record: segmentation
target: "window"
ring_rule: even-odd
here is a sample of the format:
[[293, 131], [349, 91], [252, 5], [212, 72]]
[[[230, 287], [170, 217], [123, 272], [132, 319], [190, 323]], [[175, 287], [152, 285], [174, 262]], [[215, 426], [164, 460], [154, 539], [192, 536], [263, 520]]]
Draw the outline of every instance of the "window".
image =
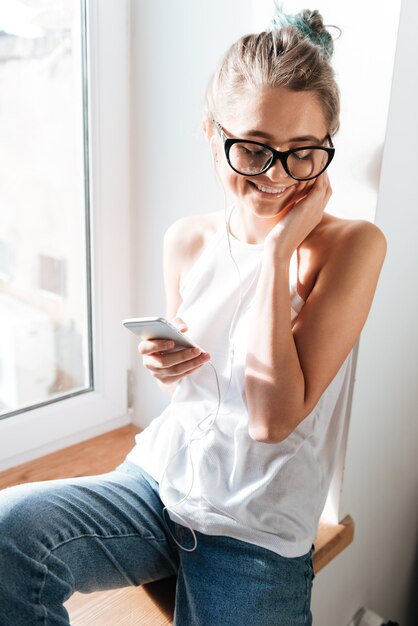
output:
[[[0, 229], [8, 238], [8, 245], [3, 247], [3, 272], [9, 280], [0, 282], [0, 315], [7, 333], [2, 352], [2, 382], [0, 386], [0, 414], [4, 417], [38, 404], [59, 399], [66, 394], [90, 390], [93, 386], [93, 372], [90, 358], [92, 337], [90, 320], [91, 298], [88, 279], [90, 251], [88, 233], [89, 201], [86, 154], [88, 154], [87, 135], [84, 131], [85, 94], [83, 88], [85, 33], [76, 2], [48, 3], [38, 0], [27, 5], [16, 0], [8, 0], [3, 6], [0, 58], [0, 86], [2, 94], [2, 114], [0, 118], [0, 162], [3, 175], [0, 190]], [[12, 255], [14, 259], [13, 277], [10, 272]], [[52, 301], [51, 294], [59, 297]]]
[[51, 0], [5, 0], [0, 7], [0, 86], [3, 93], [0, 104], [0, 162], [2, 174], [0, 202], [0, 470], [10, 466], [128, 422], [126, 380], [129, 367], [129, 340], [120, 323], [129, 310], [129, 170], [128, 166], [129, 74], [128, 0], [101, 3], [96, 0], [64, 0], [58, 3]]

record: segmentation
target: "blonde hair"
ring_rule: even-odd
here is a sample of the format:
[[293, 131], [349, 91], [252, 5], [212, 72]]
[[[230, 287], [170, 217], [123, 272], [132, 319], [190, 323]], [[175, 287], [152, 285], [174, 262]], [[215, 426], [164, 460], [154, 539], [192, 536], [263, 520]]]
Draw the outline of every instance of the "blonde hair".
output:
[[222, 111], [227, 107], [231, 107], [243, 97], [247, 88], [284, 87], [296, 91], [308, 91], [314, 93], [322, 107], [329, 134], [333, 135], [338, 131], [340, 105], [339, 90], [335, 80], [334, 71], [329, 61], [333, 51], [333, 40], [323, 24], [322, 18], [318, 11], [305, 10], [294, 16], [286, 15], [277, 7], [270, 30], [256, 34], [243, 36], [228, 49], [210, 82], [206, 92], [204, 110], [206, 116], [209, 120], [222, 118]]

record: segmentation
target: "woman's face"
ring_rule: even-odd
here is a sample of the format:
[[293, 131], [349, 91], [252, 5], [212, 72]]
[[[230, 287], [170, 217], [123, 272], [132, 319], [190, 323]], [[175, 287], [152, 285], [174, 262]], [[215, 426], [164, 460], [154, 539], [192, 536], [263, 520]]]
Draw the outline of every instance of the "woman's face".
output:
[[[308, 145], [323, 145], [328, 132], [322, 108], [313, 92], [297, 92], [282, 87], [278, 88], [249, 89], [237, 104], [225, 111], [221, 118], [216, 120], [223, 128], [228, 137], [258, 141], [281, 151]], [[274, 218], [285, 209], [293, 206], [295, 202], [304, 196], [309, 186], [313, 184], [314, 180], [302, 182], [295, 180], [288, 175], [279, 160], [265, 172], [256, 176], [246, 176], [235, 172], [229, 165], [226, 158], [221, 137], [215, 129], [215, 141], [219, 175], [223, 182], [235, 197], [235, 205], [259, 218]]]

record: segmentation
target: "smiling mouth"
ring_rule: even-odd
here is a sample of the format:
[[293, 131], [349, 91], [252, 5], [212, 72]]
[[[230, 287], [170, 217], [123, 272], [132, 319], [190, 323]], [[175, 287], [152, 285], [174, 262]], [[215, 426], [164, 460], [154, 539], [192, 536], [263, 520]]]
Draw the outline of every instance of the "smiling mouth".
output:
[[276, 197], [283, 194], [291, 186], [270, 187], [265, 185], [257, 184], [252, 181], [248, 181], [256, 190], [264, 195], [268, 195], [272, 197]]

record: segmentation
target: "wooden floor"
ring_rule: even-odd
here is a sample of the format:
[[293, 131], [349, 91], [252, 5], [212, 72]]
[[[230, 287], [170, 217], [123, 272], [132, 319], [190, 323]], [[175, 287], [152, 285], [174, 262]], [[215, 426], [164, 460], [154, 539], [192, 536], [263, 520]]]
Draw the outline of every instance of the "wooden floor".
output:
[[[73, 595], [66, 605], [73, 626], [165, 626], [172, 624], [175, 578], [137, 588], [129, 588], [85, 595], [77, 593]], [[0, 489], [16, 484], [41, 480], [99, 474], [113, 469], [122, 462], [134, 443], [134, 437], [138, 430], [133, 426], [127, 426], [116, 430], [6, 471], [0, 474]], [[321, 523], [315, 543], [314, 568], [316, 573], [341, 552], [353, 540], [354, 526], [353, 521], [348, 515], [340, 524], [334, 525]]]

